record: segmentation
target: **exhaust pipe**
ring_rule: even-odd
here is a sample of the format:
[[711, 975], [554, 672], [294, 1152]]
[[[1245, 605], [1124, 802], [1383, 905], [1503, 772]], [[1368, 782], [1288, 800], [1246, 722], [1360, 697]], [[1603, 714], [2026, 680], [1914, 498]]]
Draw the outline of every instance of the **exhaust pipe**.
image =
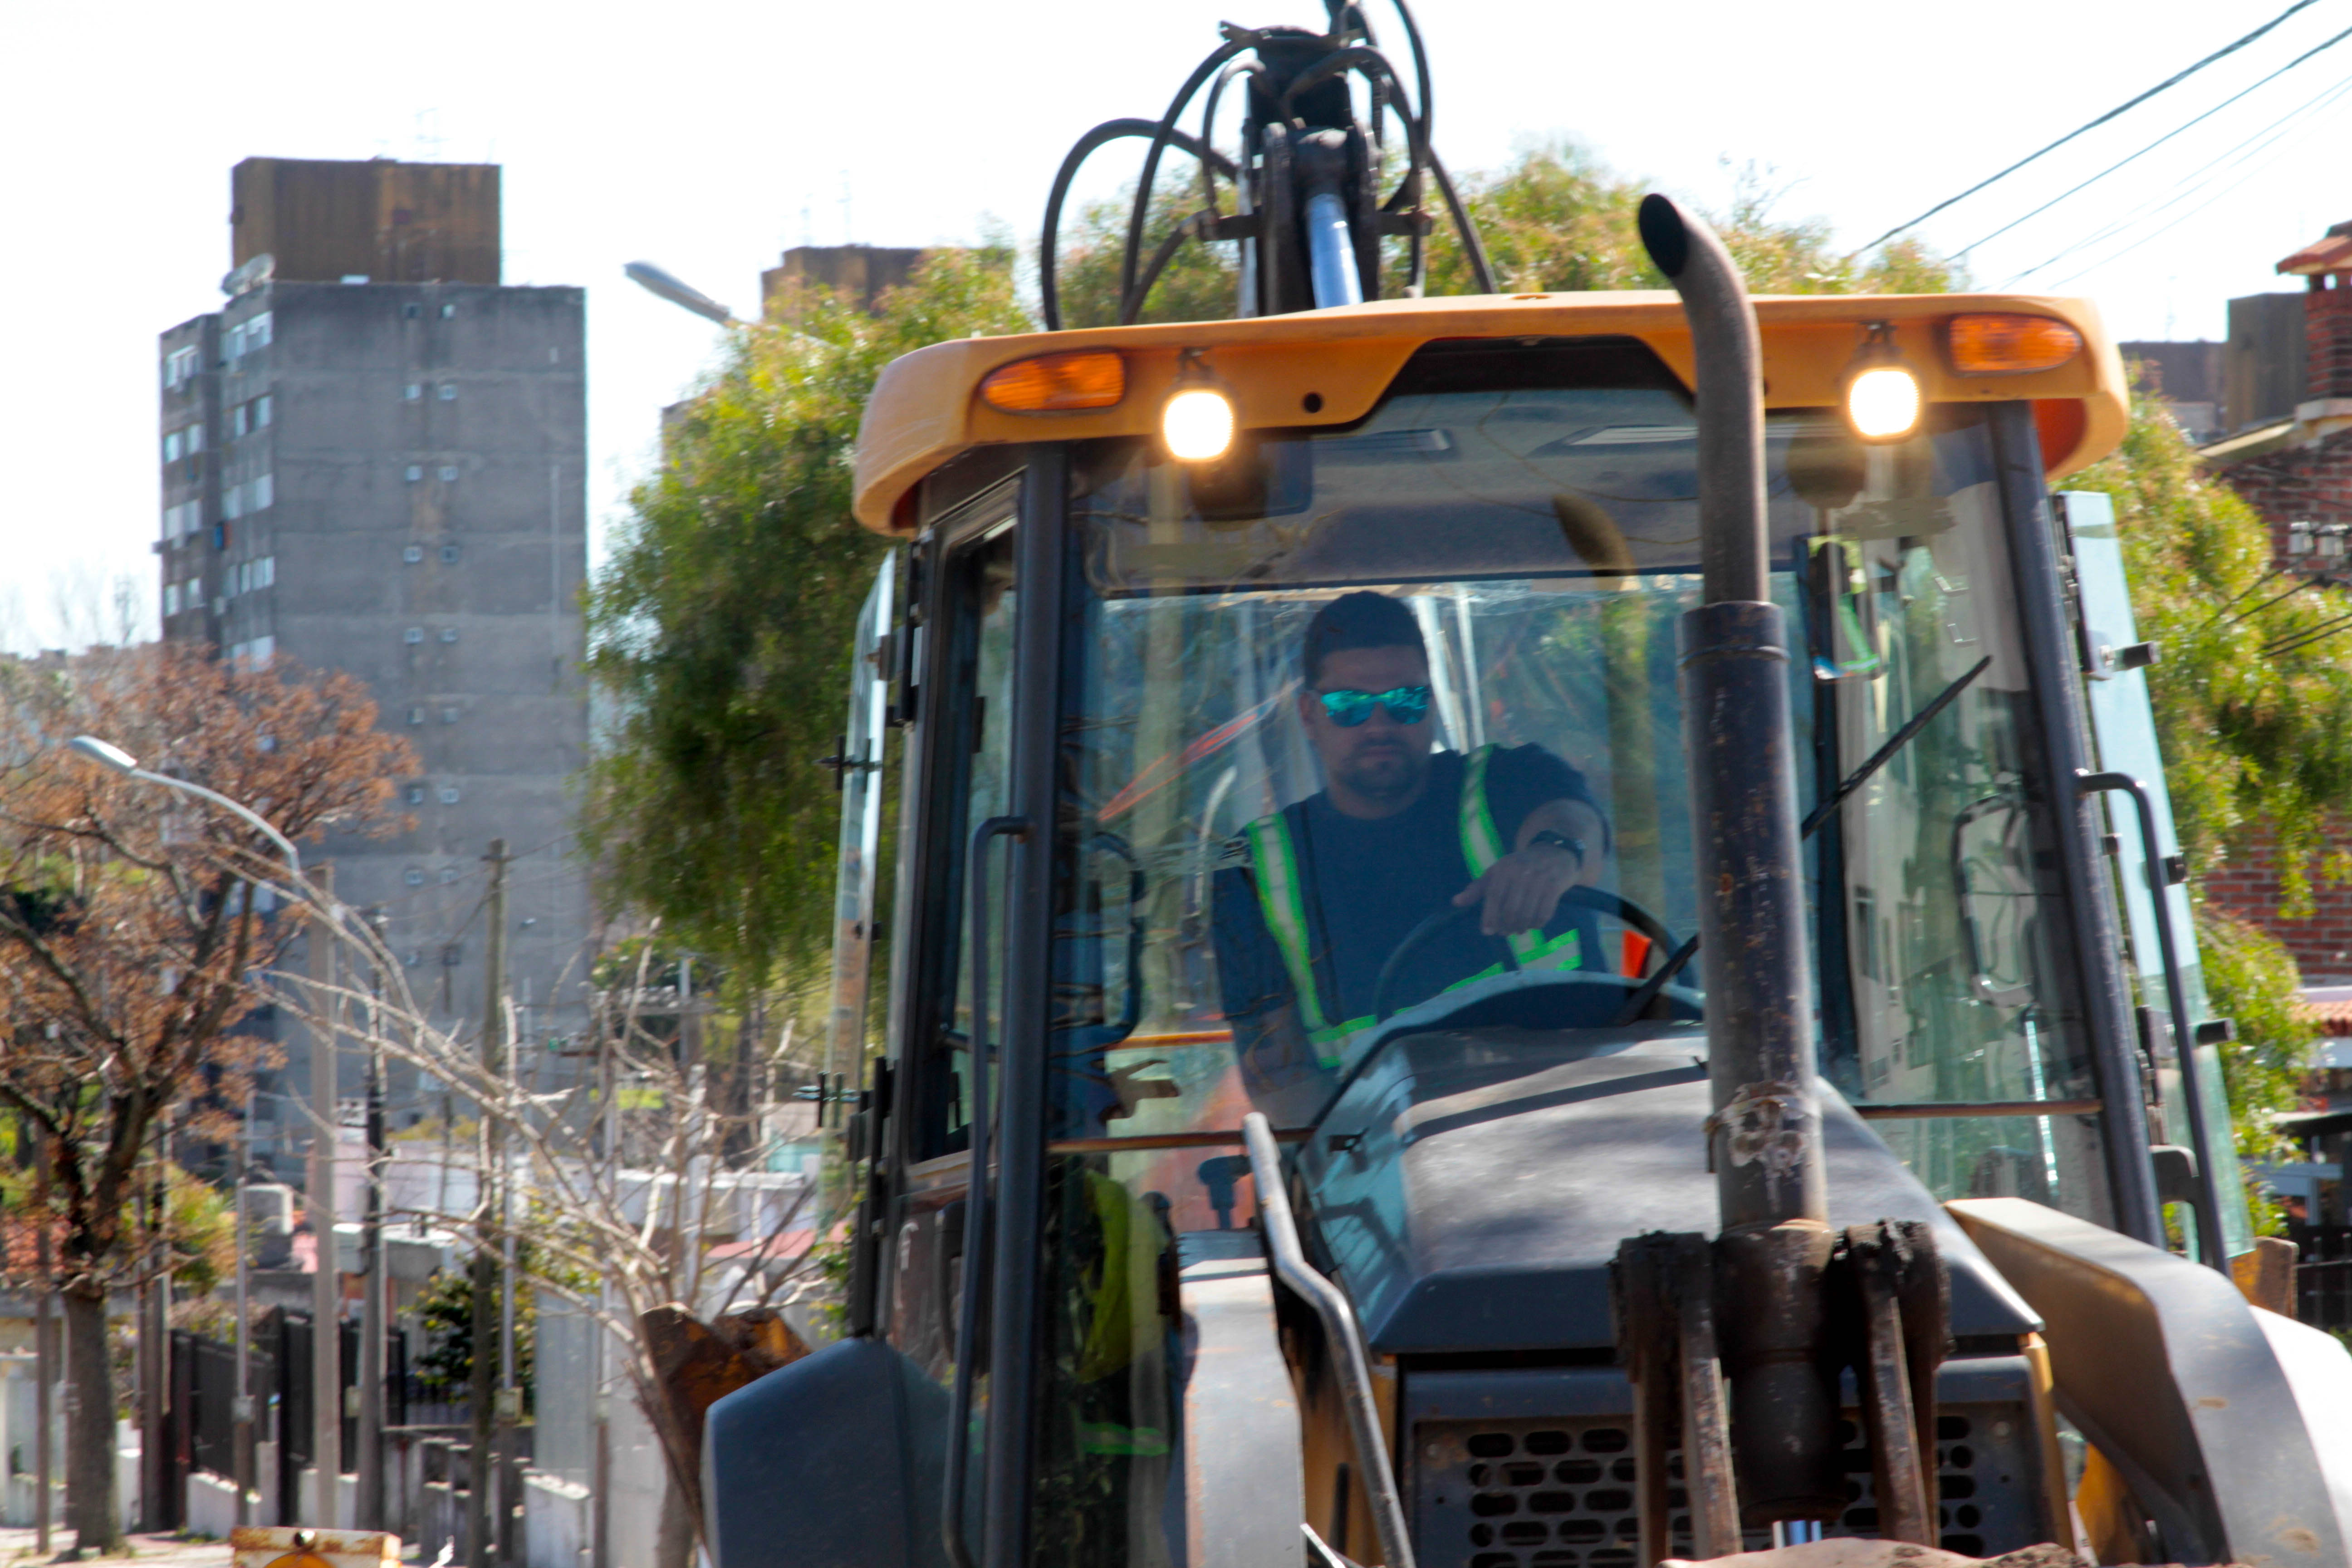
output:
[[1835, 1372], [1826, 1373], [1825, 1272], [1836, 1240], [1828, 1226], [1814, 1068], [1814, 1011], [1809, 973], [1784, 616], [1769, 599], [1759, 331], [1744, 284], [1722, 241], [1704, 221], [1656, 194], [1642, 201], [1638, 227], [1650, 256], [1677, 289], [1694, 341], [1703, 605], [1682, 617], [1682, 670], [1712, 1090], [1706, 1147], [1717, 1184], [1720, 1228], [1716, 1252], [1724, 1374], [1730, 1389], [1733, 1455], [1743, 1524], [1832, 1518], [1845, 1506], [1838, 1459]]

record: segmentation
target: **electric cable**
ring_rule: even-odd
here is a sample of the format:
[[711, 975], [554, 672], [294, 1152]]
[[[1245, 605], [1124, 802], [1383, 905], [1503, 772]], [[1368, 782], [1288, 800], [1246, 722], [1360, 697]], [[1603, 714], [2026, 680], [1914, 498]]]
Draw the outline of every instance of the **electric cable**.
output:
[[2352, 28], [2344, 29], [2263, 78], [2029, 212], [1952, 253], [1955, 258], [1961, 257], [2057, 205], [2225, 109], [2321, 53], [2352, 37]]
[[[2062, 287], [2113, 261], [2178, 226], [2241, 187], [2234, 182], [2224, 185], [2209, 199], [2191, 207], [2171, 221], [2137, 237], [2116, 248], [2099, 260], [2078, 269], [2050, 287]], [[2289, 119], [2298, 118], [2306, 111], [2315, 112], [2331, 107], [2348, 91], [2352, 91], [2352, 79], [2348, 79], [2321, 96], [2323, 100], [2315, 100]], [[2277, 143], [2311, 128], [2307, 125], [2296, 130], [2281, 129], [2271, 141], [2253, 148], [2231, 166], [2234, 167], [2268, 150]], [[2021, 278], [2041, 270], [2096, 241], [2092, 239], [2069, 247], [2050, 259], [2014, 276]], [[2157, 208], [2155, 212], [2160, 212], [2196, 193], [2194, 189]], [[2112, 235], [2129, 224], [2112, 226], [2105, 233]]]
[[2094, 129], [2114, 120], [2214, 63], [2252, 43], [2319, 0], [2296, 0], [2285, 10], [2259, 27], [2106, 112], [2080, 126], [1956, 195], [1937, 204], [1916, 216], [1893, 227], [1848, 254], [1848, 260], [1976, 194]]
[[2004, 287], [2128, 229], [2133, 224], [2168, 210], [2195, 197], [2212, 184], [2208, 174], [2223, 174], [2271, 144], [2266, 139], [2302, 116], [2326, 106], [2325, 102], [2352, 85], [2352, 78], [2347, 78], [2249, 136], [2182, 177], [2166, 193], [2154, 196], [2061, 249], [2050, 258], [2011, 275]]

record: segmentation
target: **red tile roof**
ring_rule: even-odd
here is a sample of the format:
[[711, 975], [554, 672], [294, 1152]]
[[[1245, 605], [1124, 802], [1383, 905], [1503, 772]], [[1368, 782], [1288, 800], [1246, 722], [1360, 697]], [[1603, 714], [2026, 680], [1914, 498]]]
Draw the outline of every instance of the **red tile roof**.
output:
[[2295, 252], [2277, 264], [2276, 270], [2279, 274], [2309, 275], [2352, 271], [2352, 223], [2333, 226], [2322, 239]]

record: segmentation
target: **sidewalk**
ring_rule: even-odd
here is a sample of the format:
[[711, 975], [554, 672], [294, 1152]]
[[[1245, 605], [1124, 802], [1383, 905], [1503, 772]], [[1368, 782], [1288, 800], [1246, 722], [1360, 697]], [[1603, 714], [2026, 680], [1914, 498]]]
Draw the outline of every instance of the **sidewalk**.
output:
[[[82, 1561], [112, 1564], [136, 1563], [139, 1568], [228, 1568], [232, 1555], [226, 1542], [189, 1542], [170, 1535], [131, 1534], [126, 1538], [124, 1554]], [[0, 1527], [0, 1568], [33, 1568], [37, 1536], [35, 1529]], [[61, 1528], [52, 1532], [52, 1552], [73, 1540], [72, 1532]]]

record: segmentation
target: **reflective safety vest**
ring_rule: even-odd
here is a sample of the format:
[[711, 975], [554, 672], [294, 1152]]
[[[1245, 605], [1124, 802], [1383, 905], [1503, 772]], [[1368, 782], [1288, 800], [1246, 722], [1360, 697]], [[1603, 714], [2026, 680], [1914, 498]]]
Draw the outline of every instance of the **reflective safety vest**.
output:
[[[1288, 974], [1302, 1025], [1323, 1067], [1340, 1066], [1346, 1039], [1379, 1020], [1370, 1016], [1335, 1022], [1339, 998], [1323, 994], [1314, 959], [1322, 942], [1322, 921], [1310, 913], [1305, 889], [1307, 869], [1293, 837], [1288, 810], [1254, 821], [1243, 831], [1259, 905]], [[1496, 826], [1486, 791], [1486, 768], [1496, 747], [1489, 743], [1466, 757], [1458, 811], [1461, 845], [1470, 880], [1483, 876], [1507, 850]], [[1576, 930], [1549, 937], [1540, 930], [1512, 933], [1506, 941], [1521, 969], [1569, 970], [1581, 968], [1580, 939]], [[1499, 962], [1445, 987], [1449, 992], [1504, 972]]]

